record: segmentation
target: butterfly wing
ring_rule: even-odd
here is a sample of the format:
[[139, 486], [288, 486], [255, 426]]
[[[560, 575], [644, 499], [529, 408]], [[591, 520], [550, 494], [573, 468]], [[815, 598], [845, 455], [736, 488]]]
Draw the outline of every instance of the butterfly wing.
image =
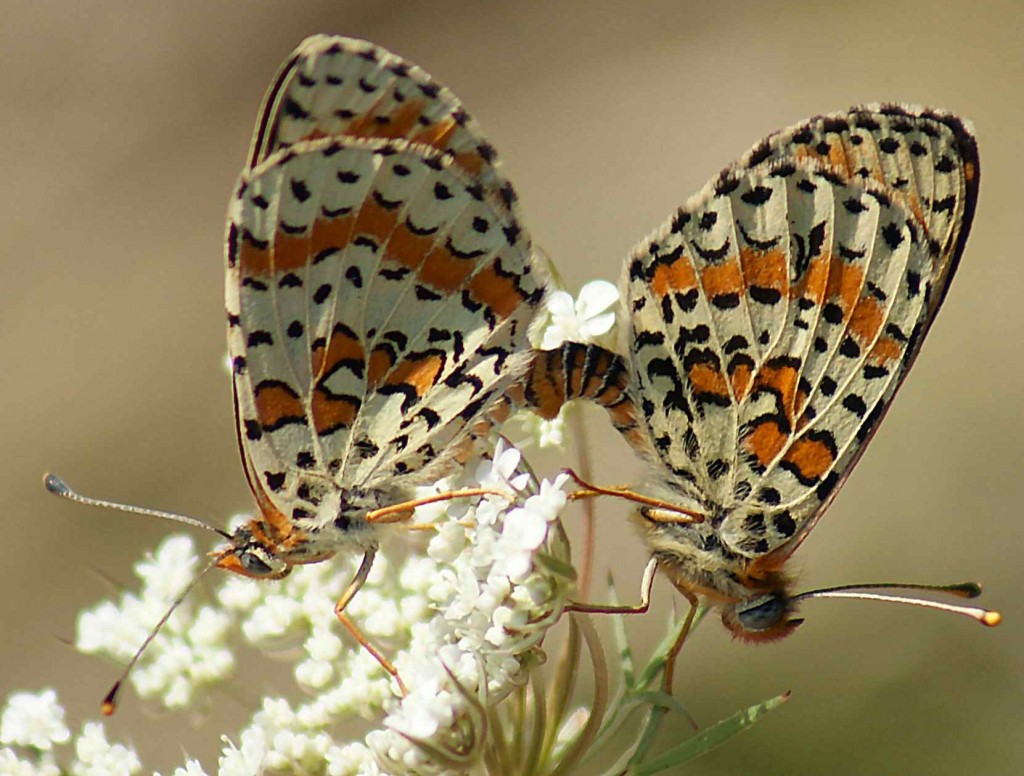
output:
[[451, 92], [414, 64], [368, 41], [329, 35], [313, 35], [302, 42], [283, 65], [264, 98], [250, 150], [250, 169], [266, 160], [274, 152], [301, 142], [324, 137], [402, 139], [446, 153], [459, 167], [476, 176], [482, 186], [496, 190], [507, 184], [496, 171], [497, 155], [475, 121]]
[[784, 556], [793, 552], [831, 502], [865, 450], [913, 362], [944, 298], [963, 252], [974, 219], [980, 184], [980, 161], [972, 123], [946, 111], [898, 104], [874, 104], [813, 118], [769, 136], [743, 156], [733, 169], [756, 167], [780, 158], [815, 160], [838, 172], [843, 177], [878, 182], [887, 196], [906, 207], [924, 227], [929, 251], [934, 258], [929, 287], [915, 337], [905, 348], [896, 377], [880, 403], [859, 430], [857, 441], [844, 461], [820, 487], [820, 504], [795, 537], [778, 550]]
[[752, 168], [778, 159], [815, 160], [847, 177], [874, 181], [902, 201], [925, 226], [932, 251], [939, 256], [940, 266], [935, 284], [940, 291], [929, 300], [929, 316], [934, 316], [963, 252], [975, 213], [980, 181], [980, 166], [973, 126], [967, 121], [942, 110], [892, 104], [857, 106], [849, 110], [812, 118], [770, 135], [745, 154], [733, 168]]
[[[514, 192], [492, 163], [493, 157], [456, 101], [419, 70], [380, 49], [358, 41], [320, 36], [307, 40], [285, 66], [268, 95], [254, 141], [251, 166], [243, 173], [229, 216], [227, 247], [227, 302], [239, 438], [250, 481], [265, 513], [307, 518], [328, 494], [351, 489], [395, 489], [438, 477], [449, 465], [458, 445], [524, 369], [528, 327], [542, 300], [547, 274], [533, 259], [529, 238], [519, 224]], [[409, 124], [394, 114], [417, 99], [420, 105]]]
[[[785, 545], [788, 553], [816, 519], [861, 452], [910, 365], [948, 285], [976, 195], [962, 186], [931, 183], [930, 191], [944, 193], [936, 216], [936, 195], [921, 196], [925, 173], [915, 174], [915, 199], [882, 186], [865, 163], [849, 174], [807, 154], [756, 151], [728, 170], [639, 249], [627, 266], [627, 308], [632, 311], [631, 390], [645, 420], [647, 457], [657, 456], [661, 486], [677, 493], [682, 506], [705, 511], [719, 526], [720, 539], [733, 551], [755, 558]], [[958, 158], [953, 181], [977, 180], [977, 163]], [[946, 167], [952, 146], [945, 145], [936, 166]], [[943, 213], [949, 210], [960, 215], [951, 222]]]

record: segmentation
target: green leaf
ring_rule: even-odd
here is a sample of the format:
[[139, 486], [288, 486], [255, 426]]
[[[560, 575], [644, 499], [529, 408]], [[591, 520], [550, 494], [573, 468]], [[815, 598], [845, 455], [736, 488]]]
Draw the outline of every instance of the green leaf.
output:
[[569, 582], [575, 582], [576, 578], [576, 570], [572, 565], [549, 554], [539, 551], [534, 555], [534, 563], [542, 569], [558, 575]]
[[651, 706], [663, 708], [666, 712], [674, 711], [685, 719], [692, 721], [693, 717], [683, 704], [676, 698], [662, 691], [661, 690], [632, 693], [628, 696], [630, 701], [635, 701], [645, 703]]
[[[625, 626], [626, 616], [611, 617], [613, 635], [618, 655], [624, 686], [631, 690], [635, 688], [635, 668], [632, 647], [629, 641]], [[607, 577], [607, 583], [609, 594], [609, 602], [613, 607], [620, 604], [611, 572]]]
[[752, 725], [765, 714], [779, 706], [789, 698], [790, 692], [778, 696], [739, 712], [698, 733], [681, 744], [643, 763], [632, 766], [629, 772], [635, 776], [646, 776], [682, 765], [708, 752], [738, 733]]

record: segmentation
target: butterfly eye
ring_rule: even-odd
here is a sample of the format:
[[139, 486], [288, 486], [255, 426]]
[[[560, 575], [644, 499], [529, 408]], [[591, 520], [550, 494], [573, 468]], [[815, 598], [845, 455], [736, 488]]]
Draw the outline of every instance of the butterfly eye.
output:
[[742, 627], [749, 631], [762, 631], [778, 624], [783, 618], [788, 610], [785, 598], [777, 593], [773, 593], [755, 599], [745, 606], [736, 610], [736, 617]]
[[238, 556], [239, 562], [246, 573], [255, 577], [271, 575], [275, 573], [275, 569], [268, 564], [255, 552], [251, 550], [243, 550]]

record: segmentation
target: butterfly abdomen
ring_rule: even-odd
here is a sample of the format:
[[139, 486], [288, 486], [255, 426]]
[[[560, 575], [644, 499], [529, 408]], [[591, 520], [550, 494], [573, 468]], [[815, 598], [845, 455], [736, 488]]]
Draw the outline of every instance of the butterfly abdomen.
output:
[[608, 410], [617, 429], [624, 433], [636, 425], [633, 403], [627, 392], [628, 380], [627, 368], [624, 359], [617, 354], [598, 345], [566, 342], [556, 349], [536, 352], [532, 365], [522, 386], [522, 395], [517, 401], [546, 419], [554, 418], [565, 403], [577, 399], [586, 399]]

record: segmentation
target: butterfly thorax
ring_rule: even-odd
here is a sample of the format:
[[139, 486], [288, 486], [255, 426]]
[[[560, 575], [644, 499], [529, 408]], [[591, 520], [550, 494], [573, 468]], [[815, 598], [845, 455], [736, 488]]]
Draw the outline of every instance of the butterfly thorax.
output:
[[287, 575], [293, 565], [312, 563], [327, 559], [339, 552], [375, 549], [379, 541], [379, 529], [367, 520], [367, 514], [384, 506], [407, 500], [394, 493], [378, 489], [340, 489], [334, 488], [306, 507], [296, 507], [290, 516], [285, 516], [272, 507], [264, 506], [261, 514], [236, 529], [229, 545], [223, 552], [217, 563], [219, 567], [247, 576], [268, 579], [278, 579]]

